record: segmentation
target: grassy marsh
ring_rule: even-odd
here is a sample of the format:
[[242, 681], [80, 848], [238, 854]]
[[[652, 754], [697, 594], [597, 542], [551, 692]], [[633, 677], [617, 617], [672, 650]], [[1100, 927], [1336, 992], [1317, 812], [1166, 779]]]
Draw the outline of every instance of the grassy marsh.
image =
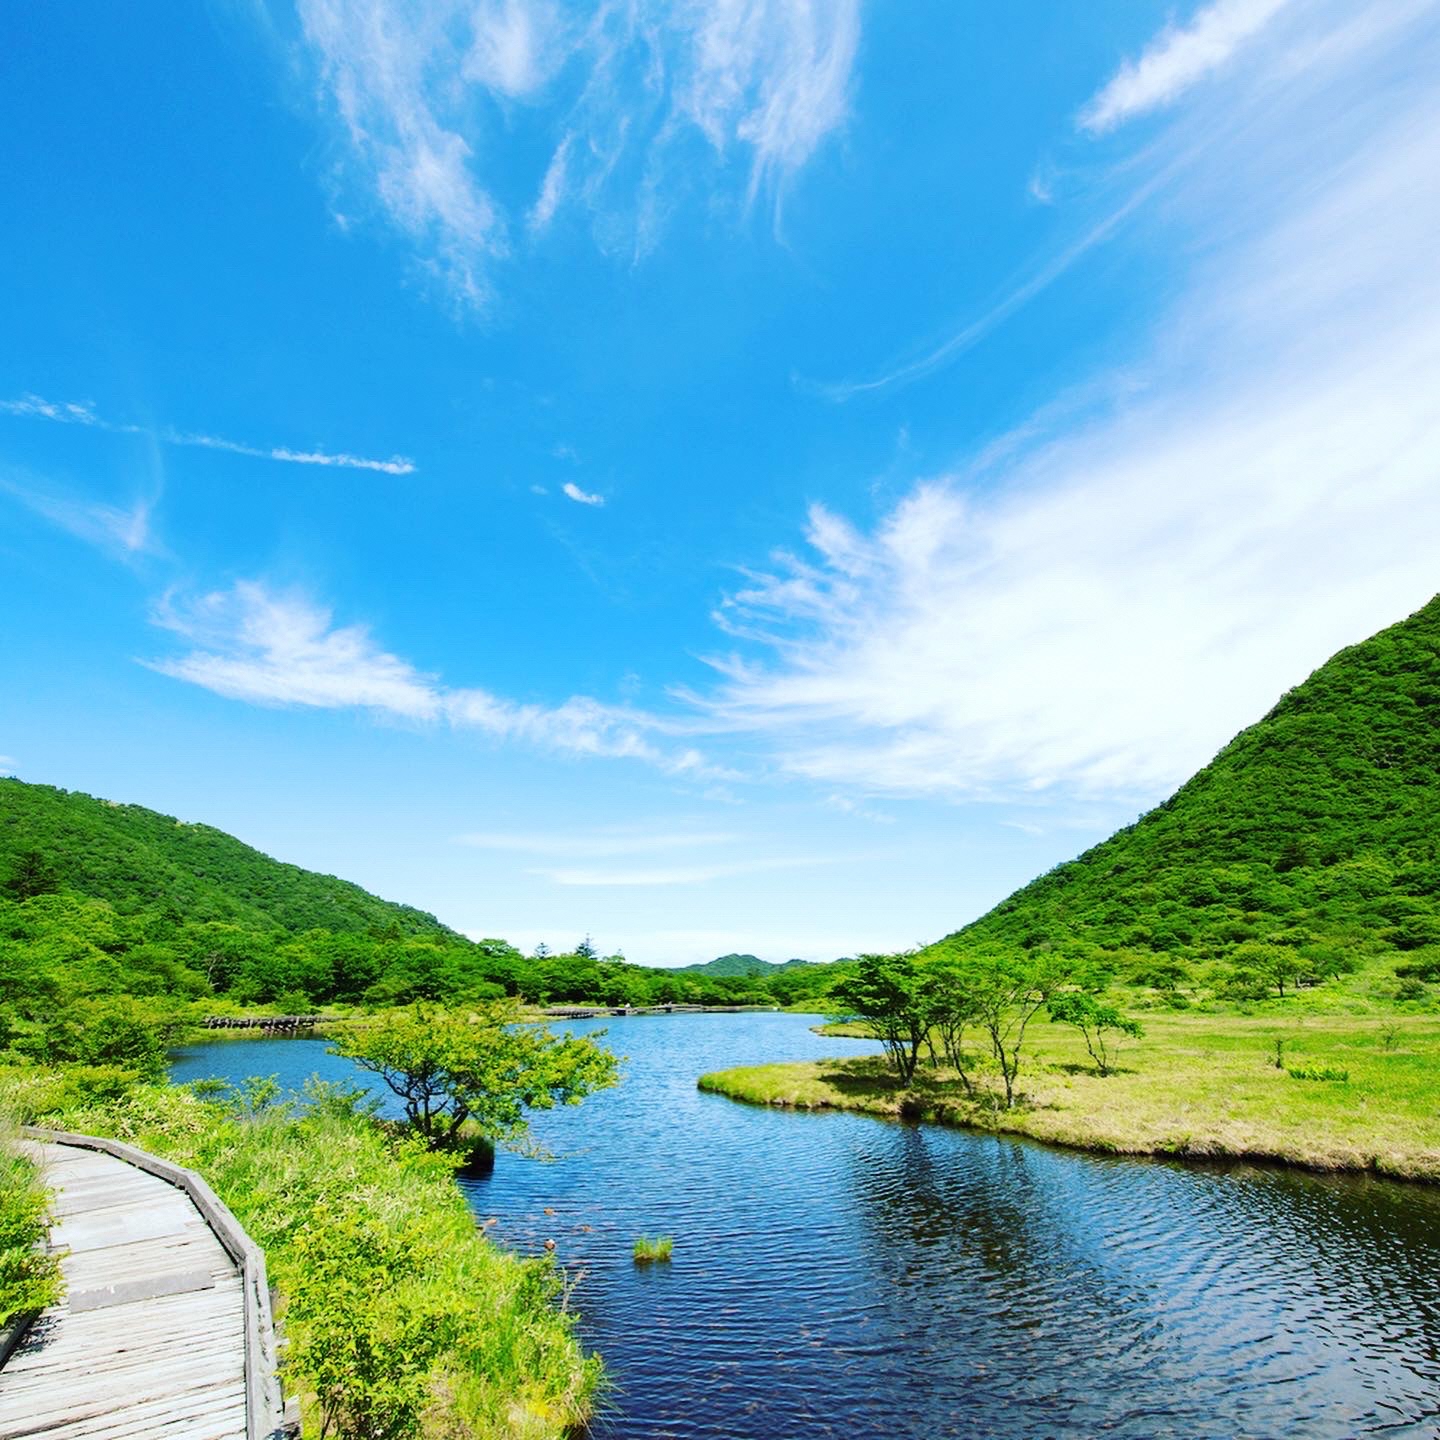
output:
[[[1362, 1018], [1283, 1012], [1263, 1015], [1148, 1014], [1144, 1039], [1125, 1043], [1114, 1075], [1097, 1076], [1078, 1034], [1061, 1026], [1036, 1025], [1019, 1081], [1024, 1100], [1014, 1111], [998, 1109], [983, 1070], [973, 1099], [952, 1072], [922, 1064], [911, 1087], [902, 1090], [880, 1056], [741, 1067], [700, 1077], [700, 1088], [751, 1103], [814, 1109], [832, 1108], [975, 1127], [1110, 1153], [1230, 1156], [1269, 1159], [1320, 1169], [1368, 1170], [1393, 1176], [1440, 1181], [1440, 1018], [1420, 1016]], [[823, 1026], [820, 1033], [858, 1036], [863, 1026]], [[1276, 1040], [1282, 1042], [1284, 1064], [1276, 1066]], [[1347, 1080], [1311, 1078], [1344, 1071]]]

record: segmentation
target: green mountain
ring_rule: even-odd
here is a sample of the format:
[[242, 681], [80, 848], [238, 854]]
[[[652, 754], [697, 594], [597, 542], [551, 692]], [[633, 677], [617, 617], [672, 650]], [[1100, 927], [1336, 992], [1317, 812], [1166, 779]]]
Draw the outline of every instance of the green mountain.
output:
[[500, 938], [472, 942], [420, 910], [382, 900], [353, 884], [278, 862], [213, 827], [182, 822], [151, 810], [5, 778], [0, 781], [0, 1054], [10, 1042], [29, 1054], [104, 1062], [126, 1054], [96, 1036], [121, 1033], [125, 999], [142, 1002], [147, 1026], [185, 1001], [211, 1011], [216, 1003], [274, 1005], [291, 1013], [329, 1004], [398, 1004], [418, 1000], [471, 1002], [517, 995], [532, 1003], [801, 1002], [820, 994], [833, 977], [830, 966], [769, 965], [752, 956], [729, 956], [689, 974], [604, 961], [577, 953], [526, 956]]
[[295, 934], [317, 929], [338, 933], [379, 932], [415, 936], [452, 933], [429, 913], [378, 898], [354, 884], [277, 861], [210, 826], [187, 823], [137, 805], [128, 805], [15, 779], [0, 779], [0, 881], [15, 875], [24, 857], [34, 857], [43, 865], [50, 885], [108, 902], [124, 913], [163, 908], [190, 922], [218, 921], [257, 930], [282, 930]]
[[1088, 852], [1042, 876], [945, 941], [1087, 950], [1114, 960], [1129, 979], [1164, 990], [1184, 983], [1197, 966], [1224, 964], [1240, 977], [1230, 993], [1243, 993], [1246, 972], [1289, 960], [1297, 977], [1323, 978], [1380, 961], [1409, 980], [1413, 999], [1421, 981], [1440, 979], [1440, 603], [1439, 596], [1409, 618], [1329, 660], [1159, 807]]
[[808, 965], [813, 962], [793, 959], [782, 962], [767, 962], [751, 954], [730, 953], [707, 962], [675, 967], [675, 973], [701, 974], [716, 977], [736, 977], [747, 978], [770, 975], [774, 973]]

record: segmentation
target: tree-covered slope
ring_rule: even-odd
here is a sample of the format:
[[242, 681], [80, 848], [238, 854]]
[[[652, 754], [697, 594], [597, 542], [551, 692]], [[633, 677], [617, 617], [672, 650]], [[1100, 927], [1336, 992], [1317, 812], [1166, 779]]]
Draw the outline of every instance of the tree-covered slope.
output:
[[411, 907], [382, 900], [354, 884], [274, 860], [225, 833], [206, 825], [186, 823], [151, 810], [14, 779], [0, 779], [0, 877], [13, 876], [27, 857], [37, 857], [59, 888], [110, 902], [120, 912], [165, 909], [190, 922], [219, 921], [261, 930], [397, 933], [414, 936], [449, 932], [435, 917]]
[[768, 962], [748, 953], [731, 953], [706, 962], [676, 967], [678, 973], [702, 974], [717, 977], [747, 977], [764, 976], [810, 963], [802, 960], [794, 959], [783, 962]]
[[1133, 977], [1165, 983], [1163, 956], [1191, 963], [1216, 961], [1262, 968], [1287, 946], [1301, 974], [1332, 975], [1381, 956], [1412, 983], [1440, 978], [1440, 600], [1439, 596], [1408, 619], [1331, 658], [1157, 809], [1091, 850], [1045, 874], [942, 943], [983, 942], [1026, 947], [1078, 947], [1125, 954]]

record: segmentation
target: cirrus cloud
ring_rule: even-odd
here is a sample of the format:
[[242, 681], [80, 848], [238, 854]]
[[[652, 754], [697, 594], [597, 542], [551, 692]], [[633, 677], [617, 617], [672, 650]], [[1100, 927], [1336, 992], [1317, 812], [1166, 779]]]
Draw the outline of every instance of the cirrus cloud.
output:
[[1079, 122], [1082, 128], [1098, 135], [1136, 116], [1168, 105], [1202, 79], [1231, 61], [1239, 49], [1273, 19], [1289, 0], [1214, 0], [1197, 11], [1187, 25], [1168, 25], [1134, 62], [1126, 62], [1082, 111]]
[[[969, 462], [922, 482], [870, 524], [856, 524], [822, 503], [811, 507], [802, 551], [779, 552], [722, 603], [715, 616], [735, 648], [712, 657], [717, 686], [689, 697], [707, 716], [807, 780], [889, 793], [1022, 798], [1066, 793], [1156, 800], [1331, 654], [1413, 611], [1440, 589], [1440, 290], [1433, 236], [1440, 231], [1440, 107], [1429, 79], [1440, 56], [1434, 5], [1412, 7], [1386, 29], [1347, 30], [1314, 74], [1246, 126], [1219, 130], [1189, 178], [1187, 209], [1168, 201], [1193, 255], [1171, 302], [1137, 350]], [[1334, 95], [1383, 94], [1384, 104], [1335, 108]]]
[[[405, 238], [421, 265], [459, 310], [483, 310], [492, 296], [494, 271], [516, 245], [514, 213], [527, 210], [522, 235], [542, 236], [565, 205], [579, 203], [589, 215], [608, 210], [604, 234], [630, 233], [632, 256], [653, 245], [664, 193], [688, 185], [694, 159], [676, 149], [687, 132], [702, 134], [719, 165], [735, 150], [748, 157], [747, 195], [768, 188], [778, 193], [847, 117], [860, 32], [860, 0], [716, 0], [704, 6], [674, 5], [664, 0], [609, 0], [587, 7], [502, 0], [448, 0], [417, 7], [376, 0], [299, 0], [302, 35], [314, 62], [322, 106], [337, 121], [343, 159], [336, 173], [358, 183]], [[525, 199], [509, 194], [510, 182], [493, 154], [495, 140], [517, 104], [529, 109], [535, 129], [549, 136], [544, 174], [530, 177]], [[626, 156], [644, 177], [634, 196], [610, 201]]]

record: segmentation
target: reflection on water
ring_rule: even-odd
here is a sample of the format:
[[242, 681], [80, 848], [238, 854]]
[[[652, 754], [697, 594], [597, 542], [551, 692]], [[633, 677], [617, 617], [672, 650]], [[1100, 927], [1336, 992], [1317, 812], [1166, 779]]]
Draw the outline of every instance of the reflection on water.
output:
[[[492, 1175], [464, 1183], [477, 1214], [500, 1219], [491, 1235], [529, 1254], [551, 1238], [573, 1279], [586, 1342], [601, 1350], [617, 1389], [594, 1431], [602, 1440], [797, 1440], [801, 1437], [1124, 1437], [1435, 1436], [1440, 1422], [1440, 1191], [1379, 1181], [1093, 1157], [1012, 1141], [836, 1114], [811, 1115], [746, 1107], [694, 1090], [697, 1074], [729, 1065], [820, 1056], [864, 1047], [814, 1036], [804, 1016], [730, 1015], [637, 1018], [611, 1022], [610, 1044], [628, 1057], [622, 1087], [538, 1119], [536, 1133], [560, 1158], [548, 1164], [502, 1154]], [[227, 1042], [186, 1052], [176, 1078], [279, 1073], [292, 1086], [312, 1071], [354, 1079], [353, 1069], [310, 1040]], [[640, 1233], [675, 1236], [671, 1264], [636, 1268], [629, 1249]]]

